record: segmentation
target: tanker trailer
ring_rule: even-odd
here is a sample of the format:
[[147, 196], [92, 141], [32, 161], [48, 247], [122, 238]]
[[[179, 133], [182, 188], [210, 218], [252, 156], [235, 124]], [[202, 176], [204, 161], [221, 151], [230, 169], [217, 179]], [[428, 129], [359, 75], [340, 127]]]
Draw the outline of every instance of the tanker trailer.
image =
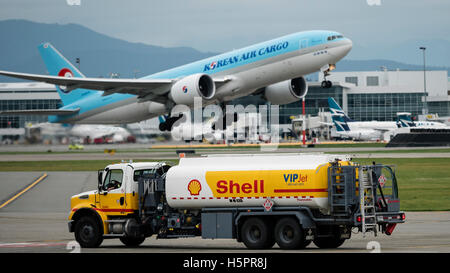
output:
[[305, 248], [312, 242], [320, 248], [336, 248], [350, 238], [352, 229], [365, 234], [369, 232], [391, 234], [397, 223], [404, 223], [405, 214], [400, 211], [396, 179], [393, 167], [380, 164], [363, 166], [352, 162], [348, 156], [317, 154], [260, 154], [256, 155], [216, 155], [188, 158], [181, 158], [178, 165], [170, 166], [162, 162], [115, 164], [99, 171], [98, 190], [73, 196], [71, 201], [72, 209], [69, 219], [69, 230], [75, 233], [75, 237], [82, 247], [98, 247], [104, 238], [118, 238], [127, 246], [138, 246], [148, 237], [154, 235], [158, 238], [175, 238], [197, 236], [204, 238], [231, 238], [244, 243], [248, 248], [255, 249], [269, 248], [276, 244], [283, 249]]

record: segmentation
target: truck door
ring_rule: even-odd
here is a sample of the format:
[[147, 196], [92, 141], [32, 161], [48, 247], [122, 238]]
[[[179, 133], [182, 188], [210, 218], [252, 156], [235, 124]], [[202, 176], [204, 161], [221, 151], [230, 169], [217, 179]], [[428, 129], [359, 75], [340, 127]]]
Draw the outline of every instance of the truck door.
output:
[[99, 193], [100, 208], [103, 212], [107, 212], [109, 214], [118, 215], [122, 215], [126, 213], [127, 204], [125, 196], [126, 192], [125, 187], [123, 170], [119, 169], [109, 169], [106, 174], [102, 185], [100, 195]]

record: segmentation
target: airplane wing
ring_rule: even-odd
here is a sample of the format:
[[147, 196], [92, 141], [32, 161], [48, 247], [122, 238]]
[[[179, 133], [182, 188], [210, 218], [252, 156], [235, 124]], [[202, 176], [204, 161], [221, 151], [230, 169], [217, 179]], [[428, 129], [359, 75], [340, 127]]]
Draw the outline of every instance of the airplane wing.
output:
[[[79, 88], [104, 91], [104, 96], [115, 93], [119, 93], [137, 95], [139, 99], [146, 99], [158, 101], [157, 98], [162, 95], [170, 91], [172, 84], [176, 82], [176, 79], [127, 79], [105, 78], [76, 78], [53, 76], [34, 74], [3, 71], [0, 70], [0, 75], [1, 75], [35, 81], [44, 82], [61, 86], [65, 86], [66, 92]], [[231, 80], [230, 78], [222, 78], [218, 79], [214, 79], [214, 82], [219, 85]]]
[[80, 108], [76, 108], [78, 109], [46, 109], [26, 110], [20, 110], [4, 111], [0, 111], [0, 115], [47, 115], [45, 116], [52, 115], [70, 115], [79, 112]]

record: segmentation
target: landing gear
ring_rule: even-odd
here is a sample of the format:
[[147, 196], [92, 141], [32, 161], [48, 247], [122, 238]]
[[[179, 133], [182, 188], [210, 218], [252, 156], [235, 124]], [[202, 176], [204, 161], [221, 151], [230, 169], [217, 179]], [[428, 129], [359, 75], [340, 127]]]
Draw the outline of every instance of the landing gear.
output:
[[322, 80], [321, 87], [324, 88], [331, 88], [332, 86], [332, 82], [328, 80], [324, 80], [323, 82]]
[[185, 115], [181, 114], [179, 116], [173, 117], [168, 117], [165, 121], [160, 123], [159, 126], [159, 130], [162, 131], [171, 131], [173, 126], [175, 122], [182, 118]]
[[329, 64], [331, 65], [327, 65], [321, 68], [321, 72], [322, 71], [324, 75], [324, 79], [321, 84], [321, 87], [324, 88], [331, 88], [333, 83], [325, 78], [330, 75], [330, 71], [334, 70], [335, 69], [335, 65], [333, 64]]

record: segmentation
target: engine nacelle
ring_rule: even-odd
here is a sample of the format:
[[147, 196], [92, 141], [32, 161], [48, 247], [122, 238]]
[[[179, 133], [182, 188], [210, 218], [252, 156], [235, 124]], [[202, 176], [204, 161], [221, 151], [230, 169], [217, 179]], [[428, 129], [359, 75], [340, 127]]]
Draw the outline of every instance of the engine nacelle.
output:
[[306, 81], [303, 77], [299, 77], [267, 86], [265, 89], [264, 93], [266, 100], [274, 104], [279, 105], [288, 104], [297, 101], [306, 96], [308, 90], [308, 86]]
[[170, 98], [177, 104], [190, 105], [194, 105], [194, 97], [199, 97], [205, 100], [211, 100], [215, 95], [215, 86], [214, 82], [212, 78], [206, 74], [194, 74], [181, 79], [176, 82], [172, 87], [170, 91]]

